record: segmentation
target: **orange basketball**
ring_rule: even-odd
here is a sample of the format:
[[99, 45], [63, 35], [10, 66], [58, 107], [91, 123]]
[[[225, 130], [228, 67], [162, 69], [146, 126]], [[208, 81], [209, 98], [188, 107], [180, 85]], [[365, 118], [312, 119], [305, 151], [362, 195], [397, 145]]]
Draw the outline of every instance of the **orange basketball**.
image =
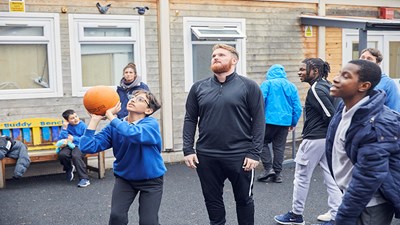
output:
[[86, 92], [83, 98], [83, 102], [84, 106], [89, 113], [99, 115], [105, 115], [106, 110], [113, 107], [120, 101], [119, 97], [117, 93], [113, 88], [106, 86], [96, 86], [89, 88]]

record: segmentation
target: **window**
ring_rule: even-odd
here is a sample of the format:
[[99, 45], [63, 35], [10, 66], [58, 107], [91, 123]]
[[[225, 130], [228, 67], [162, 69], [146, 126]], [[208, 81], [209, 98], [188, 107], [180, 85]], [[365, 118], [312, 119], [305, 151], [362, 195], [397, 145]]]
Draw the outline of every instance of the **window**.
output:
[[212, 52], [212, 48], [215, 44], [222, 43], [228, 44], [236, 48], [239, 53], [240, 58], [236, 68], [237, 72], [242, 75], [246, 74], [245, 67], [246, 63], [245, 36], [245, 19], [221, 18], [202, 18], [187, 17], [183, 19], [184, 41], [185, 91], [189, 91], [192, 84], [201, 79], [211, 76], [212, 72], [210, 66]]
[[59, 97], [63, 94], [62, 86], [60, 41], [59, 18], [58, 14], [38, 13], [1, 13], [0, 19], [0, 99], [21, 99], [36, 98]]
[[70, 46], [71, 52], [72, 92], [73, 96], [83, 96], [87, 89], [93, 86], [99, 85], [112, 86], [118, 86], [123, 74], [122, 69], [130, 62], [134, 62], [137, 66], [137, 73], [141, 75], [144, 82], [146, 81], [146, 76], [144, 33], [144, 18], [139, 16], [93, 15], [76, 15], [70, 14], [69, 19], [70, 35], [71, 39]]

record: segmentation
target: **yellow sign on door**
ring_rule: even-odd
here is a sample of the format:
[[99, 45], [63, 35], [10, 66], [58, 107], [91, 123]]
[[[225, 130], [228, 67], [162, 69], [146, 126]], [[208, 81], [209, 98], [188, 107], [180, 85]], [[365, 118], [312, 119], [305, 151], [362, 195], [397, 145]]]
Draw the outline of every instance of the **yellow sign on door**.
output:
[[25, 0], [9, 0], [9, 12], [25, 12]]
[[312, 37], [312, 26], [305, 26], [305, 37]]

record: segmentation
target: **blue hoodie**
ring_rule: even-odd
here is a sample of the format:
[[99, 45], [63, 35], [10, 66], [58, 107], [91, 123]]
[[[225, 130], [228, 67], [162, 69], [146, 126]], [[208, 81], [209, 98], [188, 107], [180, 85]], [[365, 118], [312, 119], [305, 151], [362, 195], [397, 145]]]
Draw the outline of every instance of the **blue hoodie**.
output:
[[287, 79], [286, 73], [283, 66], [278, 64], [275, 64], [267, 71], [266, 76], [266, 80], [262, 83], [260, 87], [264, 98], [265, 108], [265, 116], [266, 124], [269, 124], [283, 126], [290, 126], [295, 127], [300, 117], [302, 112], [302, 108], [298, 92], [296, 86]]
[[381, 79], [381, 80], [375, 88], [375, 90], [382, 90], [386, 92], [386, 99], [384, 104], [390, 108], [398, 112], [400, 112], [400, 100], [399, 102], [400, 96], [400, 91], [395, 82], [385, 74], [382, 74]]
[[94, 130], [87, 129], [85, 133], [81, 138], [80, 147], [81, 151], [85, 153], [93, 153], [102, 151], [113, 147], [114, 158], [116, 158], [113, 164], [114, 174], [127, 180], [136, 181], [156, 178], [165, 175], [166, 169], [161, 154], [162, 145], [161, 136], [159, 125], [156, 119], [151, 117], [146, 117], [136, 122], [129, 124], [126, 120], [115, 118], [109, 124], [96, 134]]

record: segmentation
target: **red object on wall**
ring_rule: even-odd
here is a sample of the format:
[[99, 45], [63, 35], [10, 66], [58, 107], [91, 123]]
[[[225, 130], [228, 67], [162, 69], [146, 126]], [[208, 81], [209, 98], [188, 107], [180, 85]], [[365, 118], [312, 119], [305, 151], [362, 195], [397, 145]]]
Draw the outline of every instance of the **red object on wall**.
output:
[[394, 9], [392, 8], [381, 7], [380, 9], [379, 7], [379, 18], [382, 19], [393, 19], [394, 17]]

